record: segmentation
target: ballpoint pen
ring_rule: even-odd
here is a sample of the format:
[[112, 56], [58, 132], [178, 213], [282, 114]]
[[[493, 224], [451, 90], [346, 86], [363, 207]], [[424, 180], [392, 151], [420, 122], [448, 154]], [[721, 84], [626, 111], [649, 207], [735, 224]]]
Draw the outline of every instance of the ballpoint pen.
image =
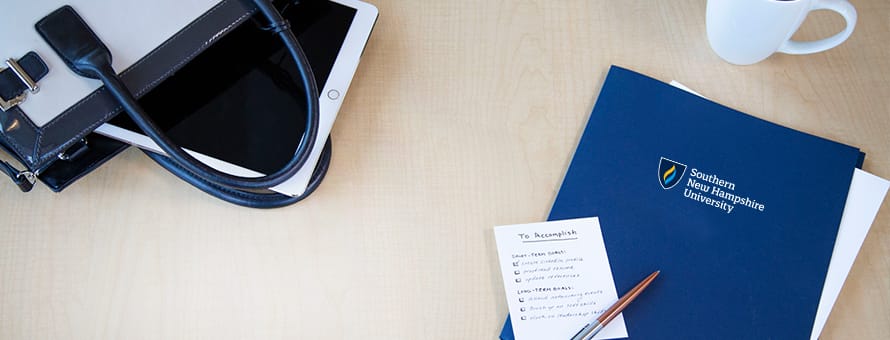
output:
[[639, 283], [624, 295], [615, 303], [611, 306], [601, 315], [585, 326], [570, 339], [573, 340], [587, 340], [591, 339], [604, 327], [613, 319], [623, 311], [627, 305], [637, 297], [658, 275], [661, 271], [655, 271]]

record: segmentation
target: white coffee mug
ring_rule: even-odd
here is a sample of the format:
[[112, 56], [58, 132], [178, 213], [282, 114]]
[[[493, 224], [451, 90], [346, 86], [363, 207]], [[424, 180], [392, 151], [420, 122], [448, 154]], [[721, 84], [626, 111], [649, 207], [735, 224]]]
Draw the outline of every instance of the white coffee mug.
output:
[[[856, 10], [847, 0], [707, 0], [706, 25], [708, 40], [713, 50], [723, 59], [733, 64], [744, 65], [752, 64], [763, 60], [776, 52], [791, 54], [805, 54], [821, 52], [839, 45], [849, 37], [853, 31], [857, 18]], [[831, 37], [814, 41], [795, 41], [790, 39], [812, 10], [830, 10], [839, 13], [846, 21], [845, 29]]]

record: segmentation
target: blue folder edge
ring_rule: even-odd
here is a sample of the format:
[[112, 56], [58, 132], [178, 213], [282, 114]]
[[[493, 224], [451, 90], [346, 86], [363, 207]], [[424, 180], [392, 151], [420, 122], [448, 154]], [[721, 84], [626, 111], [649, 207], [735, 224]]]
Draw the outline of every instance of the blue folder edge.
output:
[[509, 314], [508, 314], [499, 338], [502, 340], [513, 340], [515, 339], [512, 327], [511, 319]]

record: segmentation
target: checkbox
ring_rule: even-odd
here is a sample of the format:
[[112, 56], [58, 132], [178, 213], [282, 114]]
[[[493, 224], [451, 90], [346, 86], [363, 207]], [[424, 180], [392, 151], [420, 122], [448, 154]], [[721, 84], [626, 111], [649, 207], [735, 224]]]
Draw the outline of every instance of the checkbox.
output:
[[520, 303], [523, 303], [525, 301], [524, 298], [520, 298], [518, 299]]
[[521, 281], [521, 279], [520, 278], [516, 278], [515, 281], [516, 283], [520, 283]]
[[520, 308], [520, 310], [521, 312], [525, 312], [527, 310], [525, 309], [527, 308], [524, 307]]
[[526, 316], [522, 316], [521, 319], [522, 320], [526, 320], [527, 319]]
[[516, 267], [520, 266], [519, 265], [519, 262], [513, 262], [513, 266]]
[[520, 275], [520, 271], [517, 270], [515, 271], [514, 272], [515, 275]]

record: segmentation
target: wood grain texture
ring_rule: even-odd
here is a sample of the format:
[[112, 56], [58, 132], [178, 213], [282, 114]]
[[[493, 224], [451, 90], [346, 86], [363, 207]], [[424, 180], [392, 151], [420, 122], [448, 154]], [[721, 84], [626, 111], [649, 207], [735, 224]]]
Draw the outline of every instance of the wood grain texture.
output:
[[[334, 129], [334, 153], [330, 172], [318, 192], [293, 207], [269, 211], [242, 209], [211, 198], [179, 181], [136, 151], [130, 149], [58, 195], [41, 186], [24, 195], [8, 182], [0, 183], [0, 339], [418, 339], [495, 339], [507, 311], [498, 271], [492, 226], [544, 220], [609, 66], [616, 63], [665, 81], [675, 79], [726, 105], [793, 128], [858, 146], [868, 153], [865, 170], [890, 178], [890, 1], [853, 0], [860, 18], [852, 37], [838, 48], [810, 56], [776, 55], [754, 66], [728, 65], [711, 52], [705, 37], [705, 1], [530, 1], [377, 1], [380, 18]], [[890, 204], [885, 203], [864, 245], [823, 334], [823, 339], [890, 339]], [[821, 13], [806, 22], [796, 38], [811, 39], [827, 36], [843, 24], [834, 16]]]

